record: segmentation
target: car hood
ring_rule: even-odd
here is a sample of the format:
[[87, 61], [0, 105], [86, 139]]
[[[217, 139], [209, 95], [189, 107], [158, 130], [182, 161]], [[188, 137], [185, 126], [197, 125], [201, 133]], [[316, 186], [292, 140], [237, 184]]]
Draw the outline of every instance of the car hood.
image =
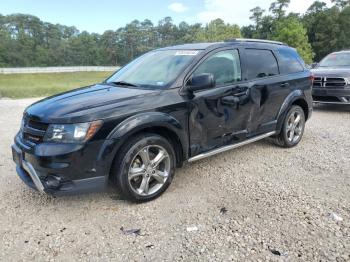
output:
[[91, 121], [95, 119], [112, 117], [116, 115], [126, 114], [129, 111], [139, 107], [145, 107], [144, 103], [147, 96], [152, 96], [158, 94], [161, 90], [155, 90], [139, 89], [124, 87], [120, 87], [102, 84], [93, 85], [81, 88], [46, 98], [35, 103], [26, 108], [25, 114], [38, 121], [49, 123], [71, 123]]
[[328, 67], [326, 68], [321, 67], [310, 70], [314, 73], [315, 76], [324, 76], [341, 77], [349, 77], [350, 75], [350, 67]]

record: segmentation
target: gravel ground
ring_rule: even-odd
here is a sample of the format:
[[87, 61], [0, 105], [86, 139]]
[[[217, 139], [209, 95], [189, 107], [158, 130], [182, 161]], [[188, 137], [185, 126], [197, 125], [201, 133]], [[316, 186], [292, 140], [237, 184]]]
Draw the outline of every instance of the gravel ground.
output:
[[[282, 149], [262, 141], [178, 169], [172, 185], [161, 198], [145, 204], [132, 204], [121, 199], [116, 191], [104, 193], [57, 198], [39, 194], [26, 187], [17, 177], [11, 158], [10, 144], [18, 129], [23, 108], [35, 100], [3, 100], [0, 104], [0, 261], [34, 260], [39, 261], [103, 260], [128, 261], [204, 261], [240, 261], [244, 260], [259, 261], [350, 261], [350, 107], [328, 106], [317, 107], [312, 118], [308, 123], [303, 140], [298, 147], [291, 149]], [[140, 234], [125, 235], [121, 229], [141, 229]]]

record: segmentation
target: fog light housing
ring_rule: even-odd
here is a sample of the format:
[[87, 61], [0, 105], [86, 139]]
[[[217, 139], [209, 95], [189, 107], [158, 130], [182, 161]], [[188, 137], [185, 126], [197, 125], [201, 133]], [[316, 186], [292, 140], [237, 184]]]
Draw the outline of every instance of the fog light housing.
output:
[[51, 176], [47, 176], [45, 180], [45, 183], [48, 188], [54, 189], [59, 187], [61, 182], [61, 178], [57, 176], [53, 175], [49, 175]]

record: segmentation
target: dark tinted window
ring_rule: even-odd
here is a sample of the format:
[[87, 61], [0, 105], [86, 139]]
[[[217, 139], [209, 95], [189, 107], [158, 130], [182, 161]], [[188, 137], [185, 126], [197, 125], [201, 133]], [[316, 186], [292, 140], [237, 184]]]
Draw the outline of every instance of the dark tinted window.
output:
[[239, 54], [237, 50], [227, 50], [221, 51], [216, 53], [205, 60], [195, 71], [192, 75], [199, 75], [204, 73], [208, 73], [213, 74], [217, 86], [218, 85], [223, 85], [233, 83], [241, 80], [241, 70], [240, 63]]
[[279, 71], [277, 61], [274, 55], [273, 54], [270, 50], [250, 49], [246, 49], [247, 69], [246, 67], [247, 73], [247, 80], [266, 77], [271, 76], [278, 75]]
[[300, 59], [298, 55], [295, 51], [288, 49], [282, 49], [278, 51], [280, 60], [280, 65], [281, 73], [283, 74], [287, 74], [299, 72], [303, 71], [304, 69], [302, 65], [299, 61], [299, 59]]

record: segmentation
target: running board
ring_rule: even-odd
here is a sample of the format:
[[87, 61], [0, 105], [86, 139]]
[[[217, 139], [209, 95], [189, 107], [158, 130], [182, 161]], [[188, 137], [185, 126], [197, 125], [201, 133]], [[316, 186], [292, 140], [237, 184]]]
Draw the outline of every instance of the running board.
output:
[[350, 105], [350, 102], [339, 102], [341, 101], [337, 102], [321, 101], [313, 101], [314, 104], [326, 104], [341, 105]]
[[194, 162], [211, 156], [227, 151], [255, 142], [271, 136], [277, 133], [274, 131], [261, 135], [257, 136], [242, 142], [235, 144], [227, 146], [226, 146], [210, 151], [209, 152], [200, 154], [189, 159], [188, 162]]

